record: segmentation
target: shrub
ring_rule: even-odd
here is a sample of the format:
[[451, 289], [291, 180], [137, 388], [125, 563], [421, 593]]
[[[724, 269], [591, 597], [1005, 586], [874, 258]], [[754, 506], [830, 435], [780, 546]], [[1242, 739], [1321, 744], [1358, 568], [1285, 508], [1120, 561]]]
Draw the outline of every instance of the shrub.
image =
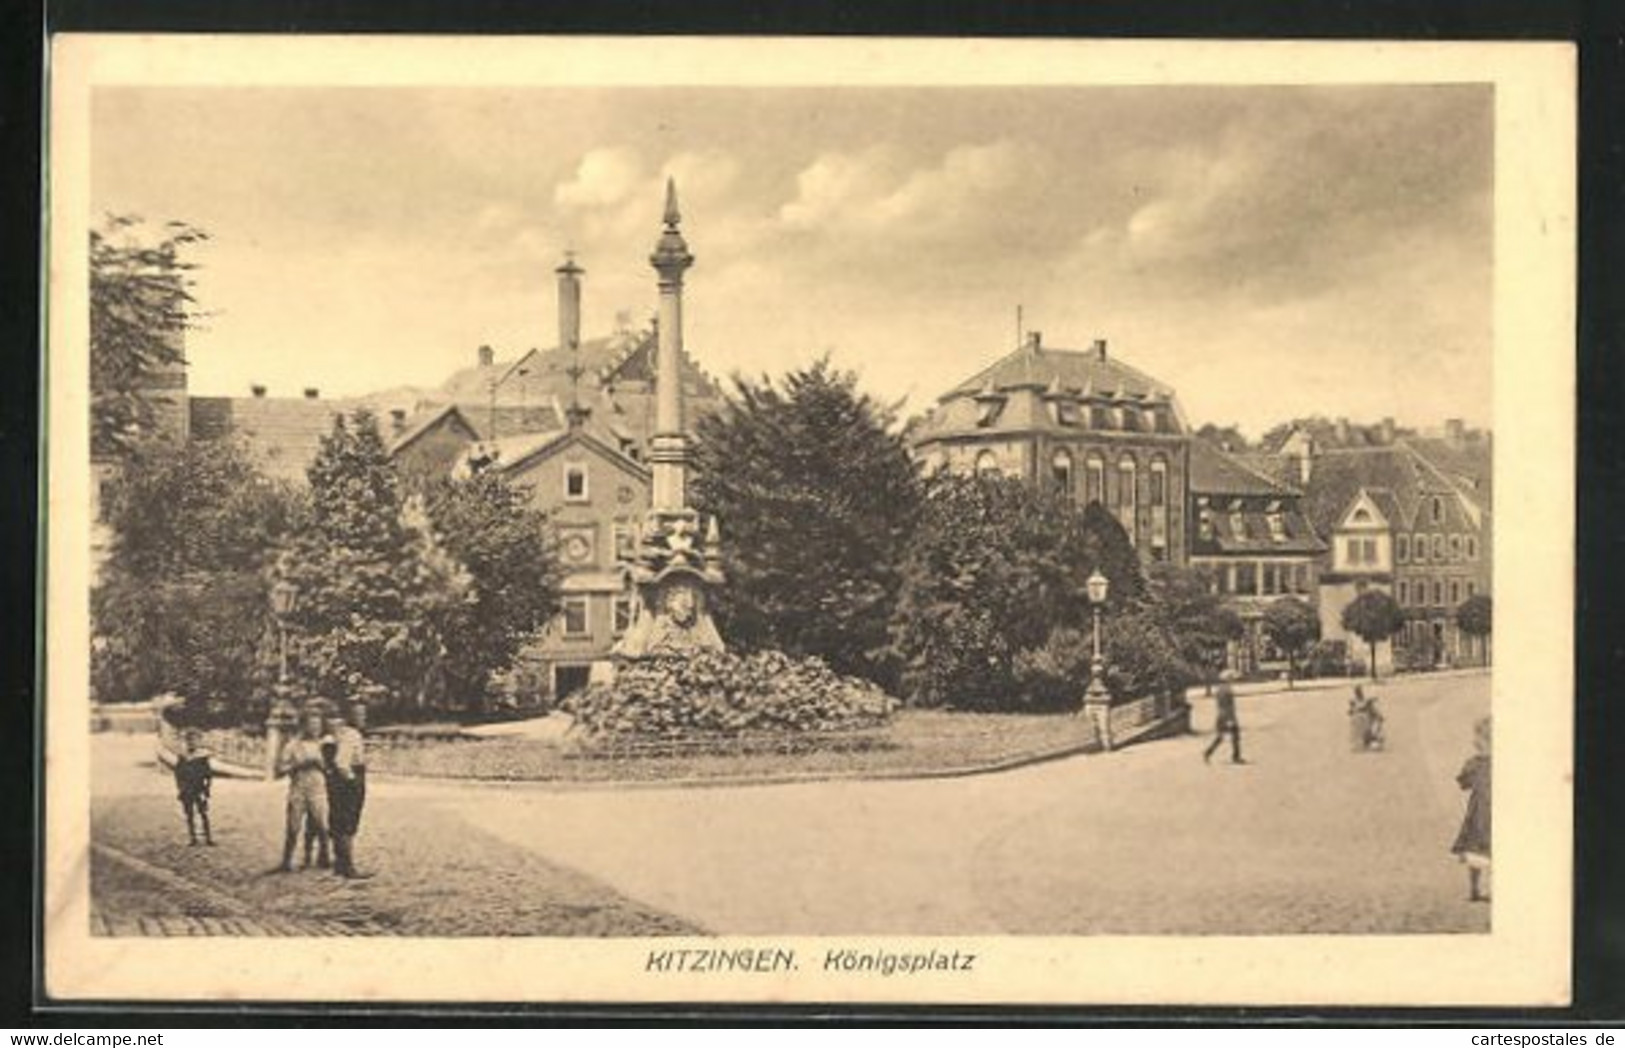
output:
[[867, 681], [836, 674], [817, 657], [793, 657], [772, 650], [741, 655], [726, 651], [638, 660], [622, 664], [612, 685], [595, 685], [564, 700], [563, 707], [590, 736], [626, 736], [668, 738], [699, 733], [734, 735], [756, 732], [818, 732], [877, 727], [888, 721], [894, 701]]
[[1303, 669], [1305, 676], [1315, 678], [1341, 676], [1345, 675], [1350, 671], [1348, 646], [1344, 640], [1321, 640], [1311, 646], [1304, 658]]

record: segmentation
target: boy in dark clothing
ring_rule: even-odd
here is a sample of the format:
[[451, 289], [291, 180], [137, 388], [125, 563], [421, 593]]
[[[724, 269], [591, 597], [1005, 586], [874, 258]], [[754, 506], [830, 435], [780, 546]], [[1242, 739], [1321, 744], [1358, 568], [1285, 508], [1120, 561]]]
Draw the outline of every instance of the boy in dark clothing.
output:
[[201, 819], [204, 843], [213, 846], [209, 812], [209, 802], [212, 779], [212, 769], [207, 751], [202, 747], [199, 732], [189, 729], [183, 736], [183, 751], [177, 755], [173, 771], [179, 801], [184, 811], [191, 845], [199, 844], [196, 821]]

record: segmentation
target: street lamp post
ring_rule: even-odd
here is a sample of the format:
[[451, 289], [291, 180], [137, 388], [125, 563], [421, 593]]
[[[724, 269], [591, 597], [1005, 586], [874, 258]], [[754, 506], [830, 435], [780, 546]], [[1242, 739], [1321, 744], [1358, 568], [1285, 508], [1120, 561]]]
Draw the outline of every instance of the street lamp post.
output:
[[297, 609], [299, 594], [298, 585], [284, 578], [272, 586], [270, 596], [272, 613], [278, 625], [279, 637], [279, 667], [275, 693], [268, 712], [265, 772], [267, 778], [273, 778], [284, 734], [292, 725], [295, 718], [289, 693], [288, 676], [288, 639], [289, 619]]
[[1105, 664], [1101, 641], [1101, 614], [1109, 592], [1109, 580], [1096, 568], [1086, 582], [1086, 591], [1093, 611], [1093, 651], [1090, 680], [1083, 699], [1084, 707], [1091, 719], [1103, 749], [1108, 751], [1113, 748], [1110, 726], [1110, 712], [1111, 696], [1104, 679]]

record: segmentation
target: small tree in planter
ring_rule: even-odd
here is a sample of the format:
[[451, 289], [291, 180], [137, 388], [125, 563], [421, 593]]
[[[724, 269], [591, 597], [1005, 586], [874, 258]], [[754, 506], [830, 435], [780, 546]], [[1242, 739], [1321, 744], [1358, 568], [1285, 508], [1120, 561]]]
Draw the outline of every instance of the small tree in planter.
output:
[[1389, 639], [1402, 629], [1405, 621], [1403, 611], [1391, 595], [1379, 590], [1367, 590], [1345, 608], [1341, 617], [1342, 627], [1362, 638], [1368, 646], [1370, 675], [1374, 680], [1377, 676], [1376, 645]]
[[1483, 594], [1477, 594], [1468, 598], [1457, 608], [1456, 617], [1458, 628], [1465, 634], [1478, 640], [1484, 664], [1489, 665], [1489, 639], [1492, 627], [1493, 610], [1491, 597]]
[[1295, 597], [1287, 596], [1276, 600], [1266, 607], [1263, 619], [1264, 628], [1272, 643], [1286, 654], [1288, 659], [1288, 688], [1292, 687], [1297, 675], [1298, 661], [1308, 647], [1319, 639], [1320, 629], [1318, 614], [1307, 602]]

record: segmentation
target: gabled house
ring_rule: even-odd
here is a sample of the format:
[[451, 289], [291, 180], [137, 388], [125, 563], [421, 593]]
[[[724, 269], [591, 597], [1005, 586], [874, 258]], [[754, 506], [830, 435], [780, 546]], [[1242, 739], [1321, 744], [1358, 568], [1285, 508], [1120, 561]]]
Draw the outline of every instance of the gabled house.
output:
[[628, 445], [612, 431], [595, 423], [584, 409], [567, 410], [568, 425], [562, 430], [470, 445], [462, 468], [499, 469], [515, 486], [528, 491], [535, 507], [547, 510], [564, 575], [562, 611], [525, 653], [528, 660], [543, 666], [552, 693], [557, 699], [607, 674], [612, 645], [630, 627], [635, 605], [628, 567], [636, 547], [637, 529], [651, 503], [649, 468], [628, 453]]
[[[1361, 487], [1329, 532], [1330, 562], [1321, 574], [1319, 604], [1322, 640], [1343, 640], [1354, 654], [1369, 650], [1363, 640], [1342, 627], [1342, 611], [1363, 593], [1374, 590], [1392, 594], [1395, 589], [1395, 533], [1404, 529], [1404, 515], [1394, 493], [1386, 489]], [[1390, 642], [1385, 641], [1376, 646], [1377, 672], [1392, 669], [1393, 651]]]

